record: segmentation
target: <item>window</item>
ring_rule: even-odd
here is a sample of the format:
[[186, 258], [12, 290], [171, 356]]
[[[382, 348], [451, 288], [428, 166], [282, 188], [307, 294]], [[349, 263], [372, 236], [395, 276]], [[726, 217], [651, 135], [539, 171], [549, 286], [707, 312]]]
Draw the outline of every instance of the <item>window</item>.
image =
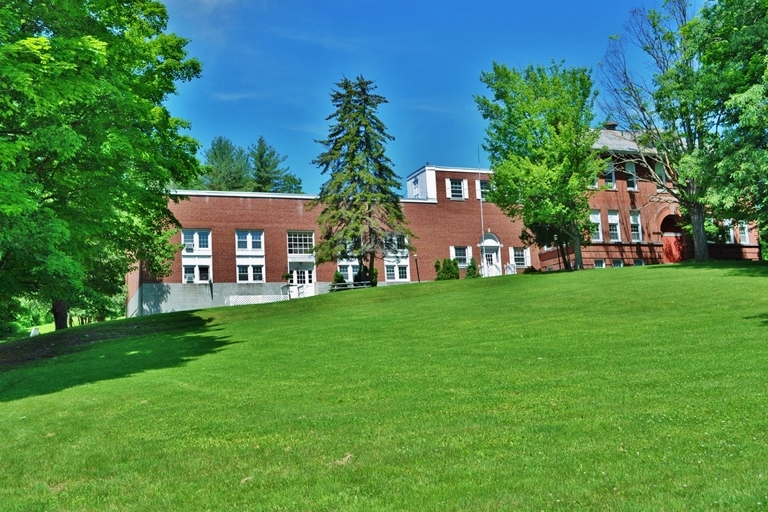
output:
[[418, 178], [414, 178], [411, 183], [412, 197], [415, 198], [419, 198], [419, 182]]
[[464, 199], [464, 180], [458, 179], [450, 179], [450, 198], [455, 200], [460, 199]]
[[467, 247], [454, 247], [454, 257], [459, 265], [459, 266], [463, 266], [467, 265]]
[[619, 221], [619, 212], [614, 210], [608, 210], [608, 217], [609, 237], [611, 242], [619, 242], [621, 241]]
[[471, 247], [461, 246], [450, 246], [450, 255], [451, 259], [455, 259], [460, 267], [466, 267], [468, 264], [472, 256]]
[[263, 231], [236, 231], [236, 247], [239, 253], [246, 251], [258, 251], [262, 249]]
[[201, 281], [208, 281], [209, 279], [209, 266], [207, 265], [199, 265], [198, 267], [199, 279]]
[[210, 254], [210, 230], [182, 230], [182, 241], [184, 245], [184, 249], [183, 252], [187, 254], [200, 253]]
[[640, 211], [630, 211], [630, 224], [631, 238], [633, 242], [642, 242], [642, 234], [640, 220]]
[[635, 163], [631, 162], [625, 162], [625, 169], [627, 188], [629, 190], [637, 190], [638, 186], [636, 170]]
[[623, 260], [619, 259], [613, 259], [612, 264], [613, 267], [615, 268], [619, 268], [624, 266], [624, 264]]
[[600, 210], [591, 210], [590, 215], [590, 220], [593, 224], [592, 237], [592, 242], [602, 242], [602, 228]]
[[264, 282], [263, 265], [237, 265], [238, 273], [238, 282]]
[[657, 180], [657, 192], [660, 192], [666, 190], [666, 175], [663, 163], [661, 162], [655, 162], [654, 167], [655, 172]]
[[516, 267], [524, 267], [528, 266], [528, 260], [525, 248], [513, 248], [513, 262]]
[[408, 265], [402, 264], [404, 265], [385, 265], [385, 269], [386, 281], [409, 281], [408, 269]]
[[635, 259], [634, 261], [634, 265], [637, 266], [644, 266], [644, 264], [645, 264], [643, 259]]
[[606, 188], [611, 189], [616, 189], [615, 178], [615, 169], [613, 163], [609, 163], [608, 167], [603, 174]]
[[594, 268], [605, 268], [605, 260], [603, 259], [595, 259], [594, 262]]
[[193, 265], [185, 265], [183, 269], [184, 273], [184, 274], [183, 278], [185, 283], [191, 283], [195, 281], [195, 268], [197, 268]]
[[189, 284], [192, 283], [207, 283], [211, 280], [210, 265], [183, 265], [183, 283]]
[[489, 180], [476, 180], [476, 195], [477, 199], [485, 199], [487, 195], [489, 188]]
[[748, 245], [750, 243], [749, 236], [749, 228], [747, 222], [739, 222], [739, 238], [740, 244], [744, 245]]
[[735, 239], [734, 230], [732, 221], [728, 220], [723, 222], [724, 234], [724, 239], [725, 243], [730, 244], [735, 244]]
[[[289, 231], [287, 235], [288, 249], [288, 255], [295, 254], [308, 255], [313, 253], [314, 241], [314, 232]], [[296, 283], [300, 285], [304, 283]]]

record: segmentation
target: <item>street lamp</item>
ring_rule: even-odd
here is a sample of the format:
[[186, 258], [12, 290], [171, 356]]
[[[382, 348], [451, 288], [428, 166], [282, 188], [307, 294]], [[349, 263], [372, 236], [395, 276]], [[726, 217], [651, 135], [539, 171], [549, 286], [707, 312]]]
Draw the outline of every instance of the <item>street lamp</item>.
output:
[[419, 284], [420, 282], [420, 278], [418, 262], [418, 257], [416, 253], [414, 253], [415, 266], [416, 266], [417, 273], [417, 277]]
[[557, 253], [558, 259], [558, 265], [559, 269], [563, 269], [561, 267], [560, 248], [558, 242], [558, 235], [554, 233], [555, 248]]

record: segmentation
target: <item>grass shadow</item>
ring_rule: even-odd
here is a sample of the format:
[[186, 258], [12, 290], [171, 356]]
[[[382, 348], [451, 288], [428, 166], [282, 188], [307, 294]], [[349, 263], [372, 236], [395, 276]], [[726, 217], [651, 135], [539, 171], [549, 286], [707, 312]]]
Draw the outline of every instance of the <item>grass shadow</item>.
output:
[[212, 319], [204, 318], [189, 312], [176, 313], [109, 322], [74, 328], [35, 337], [0, 344], [0, 402], [4, 402], [53, 393], [72, 387], [105, 380], [116, 379], [155, 369], [178, 367], [193, 359], [216, 352], [233, 342], [215, 334], [210, 325]]

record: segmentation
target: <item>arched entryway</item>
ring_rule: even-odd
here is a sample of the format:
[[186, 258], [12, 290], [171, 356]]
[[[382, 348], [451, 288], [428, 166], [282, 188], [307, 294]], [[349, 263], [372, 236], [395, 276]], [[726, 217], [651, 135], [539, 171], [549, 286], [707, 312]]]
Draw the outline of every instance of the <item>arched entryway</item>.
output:
[[675, 215], [668, 215], [662, 221], [660, 227], [662, 234], [663, 263], [678, 263], [683, 261], [686, 256], [686, 242], [684, 234], [680, 225], [680, 217]]
[[497, 237], [492, 233], [486, 233], [483, 238], [480, 244], [481, 260], [481, 275], [485, 277], [489, 277], [502, 275], [501, 254], [500, 250], [501, 245]]

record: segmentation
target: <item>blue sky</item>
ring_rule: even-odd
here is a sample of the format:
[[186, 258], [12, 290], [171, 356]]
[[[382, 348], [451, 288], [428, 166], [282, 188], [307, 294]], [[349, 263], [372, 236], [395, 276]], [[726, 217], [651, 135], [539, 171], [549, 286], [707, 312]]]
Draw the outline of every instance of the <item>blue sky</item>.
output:
[[[169, 30], [192, 40], [187, 49], [203, 63], [203, 77], [179, 86], [179, 94], [167, 102], [172, 114], [192, 122], [191, 134], [206, 148], [214, 136], [221, 135], [246, 148], [261, 136], [288, 160], [284, 163], [302, 179], [305, 193], [317, 193], [325, 178], [311, 162], [324, 148], [314, 141], [325, 137], [329, 126], [325, 119], [334, 111], [328, 94], [343, 75], [352, 78], [361, 75], [374, 81], [389, 103], [381, 106], [378, 114], [395, 140], [388, 145], [387, 153], [402, 178], [426, 163], [449, 166], [474, 167], [478, 165], [478, 147], [483, 141], [485, 126], [472, 97], [486, 92], [479, 80], [480, 73], [491, 68], [493, 60], [515, 67], [565, 60], [566, 65], [596, 68], [605, 52], [609, 35], [620, 33], [631, 9], [642, 2], [629, 0], [468, 1], [442, 0], [165, 0], [170, 16]], [[489, 165], [481, 151], [479, 165]]]

